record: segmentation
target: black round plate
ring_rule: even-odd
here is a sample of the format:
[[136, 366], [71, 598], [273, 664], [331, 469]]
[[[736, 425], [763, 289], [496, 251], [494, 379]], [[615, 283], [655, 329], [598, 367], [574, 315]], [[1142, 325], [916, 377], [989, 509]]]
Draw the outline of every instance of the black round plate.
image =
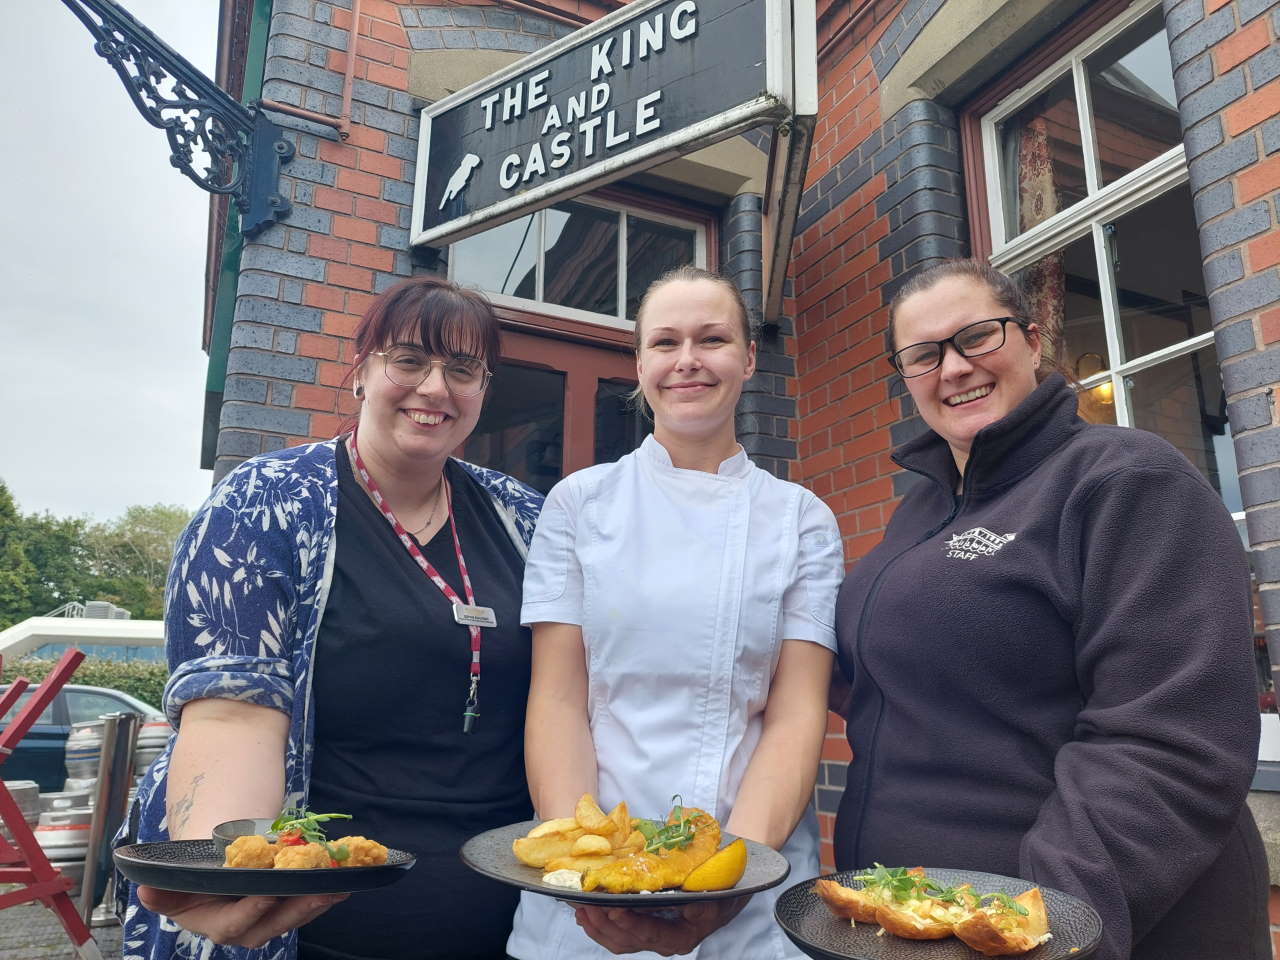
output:
[[[487, 831], [468, 840], [460, 850], [462, 862], [477, 872], [509, 885], [569, 902], [635, 907], [666, 907], [707, 900], [729, 899], [766, 890], [783, 882], [790, 872], [790, 864], [783, 855], [765, 845], [747, 839], [748, 859], [744, 875], [734, 887], [727, 890], [700, 892], [668, 890], [651, 893], [613, 894], [605, 892], [572, 890], [542, 883], [543, 870], [520, 863], [512, 852], [512, 842], [528, 833], [540, 821], [532, 820]], [[721, 843], [735, 839], [725, 834]]]
[[[985, 960], [984, 956], [954, 937], [931, 941], [914, 941], [887, 934], [876, 936], [880, 928], [875, 924], [857, 924], [835, 917], [813, 890], [814, 882], [810, 878], [783, 891], [775, 906], [775, 918], [792, 941], [810, 957], [826, 960]], [[1041, 887], [1052, 939], [1037, 948], [1017, 956], [1026, 960], [1085, 960], [1097, 950], [1102, 932], [1100, 916], [1086, 903], [1060, 891]], [[980, 893], [1001, 892], [1016, 896], [1034, 885], [1024, 880], [980, 872], [926, 867], [926, 875], [949, 887], [969, 882]], [[848, 871], [827, 876], [839, 883], [856, 888], [862, 885], [851, 878], [864, 871]]]
[[126, 878], [133, 882], [172, 891], [238, 896], [287, 896], [360, 892], [388, 885], [403, 877], [416, 861], [412, 854], [389, 849], [387, 865], [320, 869], [253, 869], [225, 867], [223, 855], [212, 840], [186, 840], [133, 844], [119, 847], [114, 852], [114, 864]]

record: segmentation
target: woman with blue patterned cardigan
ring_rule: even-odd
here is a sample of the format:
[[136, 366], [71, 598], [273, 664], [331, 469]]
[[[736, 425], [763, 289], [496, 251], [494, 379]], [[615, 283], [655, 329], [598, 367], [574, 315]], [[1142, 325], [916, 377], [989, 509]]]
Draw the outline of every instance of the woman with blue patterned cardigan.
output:
[[[145, 776], [120, 842], [208, 837], [215, 824], [300, 807], [353, 814], [349, 830], [417, 855], [418, 865], [393, 887], [352, 897], [222, 898], [124, 886], [124, 956], [132, 958], [292, 958], [501, 957], [516, 901], [515, 893], [468, 871], [458, 862], [457, 849], [469, 835], [532, 815], [521, 753], [530, 661], [529, 632], [518, 624], [523, 561], [543, 497], [515, 479], [450, 458], [475, 428], [498, 349], [498, 322], [485, 298], [434, 277], [400, 283], [375, 301], [356, 333], [353, 391], [360, 404], [356, 430], [340, 438], [255, 457], [236, 468], [218, 485], [178, 542], [166, 590], [166, 636], [171, 673], [163, 706], [177, 733]], [[455, 622], [455, 603], [491, 607], [498, 626], [476, 632]]]

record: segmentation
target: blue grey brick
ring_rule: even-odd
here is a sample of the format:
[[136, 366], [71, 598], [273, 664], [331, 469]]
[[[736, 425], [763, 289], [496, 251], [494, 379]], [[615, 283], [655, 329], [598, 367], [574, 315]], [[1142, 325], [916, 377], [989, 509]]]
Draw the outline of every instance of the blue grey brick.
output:
[[273, 80], [265, 81], [262, 88], [262, 97], [265, 99], [287, 104], [297, 107], [302, 107], [304, 90], [293, 84], [280, 80]]
[[303, 285], [298, 281], [289, 279], [285, 279], [280, 281], [280, 298], [289, 303], [296, 304], [301, 304], [303, 297]]
[[567, 24], [555, 23], [553, 26], [553, 34], [558, 40], [568, 36], [574, 32], [576, 28]]
[[363, 80], [353, 78], [352, 89], [353, 99], [358, 100], [364, 103], [385, 108], [389, 102], [389, 91], [386, 87]]
[[[1243, 356], [1235, 361], [1226, 362], [1222, 367], [1223, 386], [1228, 396], [1232, 396], [1269, 386], [1280, 381], [1280, 347]], [[1248, 465], [1255, 466], [1268, 461], [1260, 460]], [[1247, 465], [1241, 460], [1239, 467], [1243, 470]]]
[[1280, 501], [1280, 466], [1242, 475], [1240, 479], [1242, 498], [1245, 506], [1250, 507], [1269, 502]]
[[336, 181], [336, 169], [334, 165], [323, 162], [317, 159], [295, 157], [286, 167], [289, 176], [315, 183], [333, 186]]
[[440, 29], [409, 29], [407, 33], [411, 47], [416, 50], [438, 49], [444, 47]]
[[318, 22], [324, 24], [332, 24], [333, 20], [331, 7], [325, 4], [319, 4], [315, 12], [314, 19]]
[[1212, 81], [1214, 76], [1214, 69], [1210, 53], [1205, 53], [1183, 65], [1174, 75], [1175, 87], [1178, 97], [1183, 98]]
[[1215, 330], [1215, 344], [1218, 357], [1220, 362], [1227, 360], [1235, 356], [1252, 351], [1256, 346], [1253, 329], [1253, 322], [1247, 319], [1222, 326]]
[[261, 296], [273, 299], [279, 295], [280, 285], [280, 278], [271, 275], [250, 271], [244, 271], [240, 273], [237, 289], [237, 296]]
[[217, 439], [216, 451], [219, 456], [233, 456], [245, 458], [257, 455], [260, 448], [260, 439], [259, 434], [236, 430], [220, 430]]
[[1267, 231], [1271, 228], [1271, 218], [1268, 206], [1265, 202], [1259, 202], [1240, 209], [1229, 215], [1218, 218], [1200, 229], [1202, 251], [1207, 255]]
[[374, 274], [373, 285], [373, 293], [378, 294], [383, 293], [399, 282], [404, 278], [394, 273], [378, 272]]
[[283, 407], [288, 407], [292, 405], [292, 401], [294, 390], [294, 385], [277, 381], [273, 381], [270, 385], [271, 403], [276, 406]]
[[479, 9], [472, 7], [451, 7], [450, 11], [454, 25], [470, 27], [483, 26], [484, 22], [483, 12]]
[[420, 7], [418, 13], [418, 20], [422, 26], [450, 26], [454, 23], [450, 13], [450, 8], [444, 7]]
[[401, 205], [397, 205], [397, 225], [403, 229], [409, 229], [412, 225], [412, 207]]
[[505, 11], [498, 7], [487, 7], [482, 9], [483, 19], [486, 26], [504, 30], [513, 30], [517, 28], [517, 20], [514, 13]]
[[421, 25], [418, 8], [403, 6], [399, 6], [399, 12], [402, 26], [407, 27], [415, 27]]
[[553, 26], [550, 21], [534, 16], [523, 14], [520, 17], [520, 30], [525, 33], [539, 35], [549, 37], [553, 35]]
[[298, 436], [309, 433], [310, 415], [303, 411], [246, 404], [237, 402], [223, 404], [220, 420], [220, 427], [227, 428], [255, 429]]
[[412, 204], [414, 190], [413, 185], [400, 181], [386, 180], [383, 187], [383, 199], [397, 203]]
[[417, 144], [413, 141], [404, 137], [392, 135], [387, 138], [387, 153], [400, 159], [412, 161], [416, 160], [417, 150]]
[[316, 67], [326, 67], [328, 62], [329, 52], [327, 48], [319, 46], [311, 47], [307, 58], [307, 62]]
[[1175, 69], [1192, 58], [1207, 50], [1235, 31], [1234, 12], [1230, 6], [1225, 6], [1171, 40], [1170, 46], [1171, 57]]
[[286, 448], [288, 443], [285, 437], [276, 435], [267, 434], [263, 434], [261, 438], [261, 452], [265, 454]]
[[285, 34], [340, 50], [347, 50], [348, 31], [289, 14], [273, 14], [271, 22], [271, 35]]
[[1250, 551], [1249, 559], [1253, 572], [1260, 582], [1267, 583], [1273, 583], [1280, 579], [1280, 547], [1273, 547], [1268, 549]]
[[1276, 7], [1276, 0], [1238, 0], [1236, 5], [1242, 25], [1270, 9]]
[[1280, 115], [1265, 122], [1262, 127], [1262, 136], [1265, 154], [1269, 155], [1280, 150]]
[[1246, 64], [1249, 71], [1252, 87], [1255, 90], [1280, 76], [1280, 49], [1275, 46], [1270, 46], [1249, 59]]
[[1193, 202], [1198, 226], [1202, 224], [1233, 209], [1235, 205], [1232, 181], [1223, 181], [1196, 194]]
[[390, 133], [402, 135], [406, 132], [406, 117], [402, 114], [396, 113], [376, 107], [365, 105], [363, 112], [365, 124]]
[[321, 331], [321, 311], [317, 308], [284, 303], [279, 301], [255, 297], [239, 297], [236, 304], [235, 316], [236, 322], [248, 322], [261, 323], [298, 330], [317, 332]]
[[273, 349], [278, 353], [289, 354], [294, 354], [297, 350], [297, 344], [298, 334], [291, 330], [276, 329], [274, 339]]
[[1272, 403], [1269, 391], [1240, 399], [1227, 405], [1227, 412], [1233, 434], [1239, 434], [1252, 429], [1270, 425], [1273, 421]]
[[378, 232], [380, 246], [396, 250], [407, 250], [410, 240], [408, 231], [386, 225], [381, 225]]
[[1229, 176], [1257, 161], [1257, 151], [1256, 138], [1250, 136], [1238, 138], [1229, 143], [1208, 152], [1191, 161], [1189, 165], [1190, 180], [1193, 190], [1198, 190]]
[[308, 53], [308, 45], [298, 38], [280, 35], [272, 37], [267, 46], [267, 58], [282, 57], [297, 60], [306, 60]]
[[314, 202], [314, 195], [315, 185], [308, 182], [299, 181], [294, 183], [293, 198], [295, 202], [309, 205]]
[[306, 18], [313, 17], [313, 0], [273, 0], [271, 11], [276, 14], [294, 14]]
[[293, 230], [289, 232], [287, 244], [287, 249], [294, 253], [306, 253], [308, 246], [308, 233], [298, 230]]
[[286, 219], [289, 226], [325, 234], [332, 233], [332, 213], [307, 206], [295, 204]]
[[[287, 227], [280, 223], [275, 223], [265, 228], [255, 235], [254, 242], [262, 245], [279, 249], [284, 249], [287, 237]], [[286, 177], [281, 184], [287, 186], [288, 181]]]
[[[1265, 272], [1256, 274], [1238, 283], [1210, 295], [1210, 307], [1215, 325], [1251, 312], [1280, 300], [1280, 273], [1274, 268]], [[1262, 382], [1280, 382], [1280, 375]], [[1237, 393], [1241, 389], [1227, 389], [1228, 396]], [[1280, 347], [1273, 351], [1280, 356]]]
[[[1243, 259], [1239, 250], [1234, 250], [1220, 256], [1209, 260], [1204, 263], [1204, 274], [1208, 290], [1212, 291], [1243, 278], [1244, 274]], [[1223, 352], [1222, 343], [1219, 339], [1219, 357], [1224, 358], [1230, 355]]]
[[1258, 597], [1263, 621], [1269, 625], [1280, 623], [1280, 590], [1274, 589], [1260, 589]]
[[1237, 67], [1208, 86], [1180, 100], [1179, 111], [1183, 128], [1190, 128], [1209, 116], [1217, 113], [1227, 105], [1243, 97], [1246, 91], [1246, 86], [1243, 67]]
[[465, 29], [449, 29], [440, 31], [445, 48], [452, 49], [474, 48], [476, 45], [475, 38], [471, 30]]
[[250, 347], [264, 349], [271, 349], [273, 342], [273, 328], [266, 325], [236, 321], [233, 326], [230, 343], [231, 347]]
[[1185, 2], [1177, 3], [1170, 9], [1167, 3], [1165, 16], [1167, 37], [1171, 40], [1175, 39], [1188, 29], [1201, 21], [1204, 16], [1203, 0], [1185, 0]]
[[272, 352], [243, 348], [234, 348], [229, 351], [227, 366], [227, 375], [241, 373], [269, 377], [306, 383], [315, 383], [317, 374], [317, 361], [311, 358], [280, 355]]
[[257, 403], [265, 403], [267, 398], [267, 382], [259, 379], [239, 376], [225, 378], [223, 395], [224, 401], [234, 400]]
[[[1251, 543], [1261, 543], [1270, 542], [1280, 539], [1280, 507], [1265, 507], [1261, 509], [1254, 509], [1246, 512], [1246, 526]], [[1267, 591], [1273, 593], [1276, 591]], [[1278, 622], [1274, 620], [1269, 622]]]
[[397, 251], [394, 255], [394, 271], [401, 276], [408, 276], [412, 274], [412, 259], [408, 252], [402, 251]]
[[1193, 160], [1208, 150], [1220, 145], [1224, 140], [1222, 124], [1220, 116], [1213, 116], [1186, 130], [1183, 137], [1188, 160]]
[[413, 105], [413, 97], [403, 91], [393, 90], [388, 90], [388, 108], [396, 112], [407, 114], [415, 111]]
[[296, 83], [302, 86], [340, 96], [343, 90], [344, 78], [342, 74], [285, 58], [267, 58], [264, 75], [266, 79], [281, 79]]

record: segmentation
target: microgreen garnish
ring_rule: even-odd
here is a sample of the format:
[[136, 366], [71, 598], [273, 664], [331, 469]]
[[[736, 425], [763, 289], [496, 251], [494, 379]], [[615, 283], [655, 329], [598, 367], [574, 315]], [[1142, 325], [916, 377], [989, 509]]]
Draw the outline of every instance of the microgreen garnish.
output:
[[672, 797], [673, 807], [666, 824], [659, 824], [655, 821], [640, 821], [637, 827], [646, 838], [645, 852], [653, 853], [660, 849], [669, 849], [686, 846], [693, 838], [696, 829], [691, 818], [686, 817], [681, 797], [677, 795]]
[[[321, 823], [338, 819], [352, 819], [350, 814], [321, 814], [311, 813], [304, 808], [299, 810], [285, 810], [272, 822], [270, 831], [276, 835], [296, 831], [304, 841], [318, 843], [325, 843], [325, 835]], [[346, 857], [333, 857], [340, 860]]]
[[1014, 913], [1020, 916], [1028, 916], [1028, 911], [1025, 907], [1018, 903], [1006, 893], [999, 892], [981, 895], [980, 902], [991, 900], [1001, 908]]
[[897, 902], [926, 898], [967, 907], [975, 904], [983, 906], [993, 903], [1001, 909], [1022, 916], [1028, 916], [1028, 910], [1004, 892], [978, 894], [967, 886], [947, 887], [928, 877], [910, 873], [906, 867], [888, 868], [876, 862], [872, 870], [857, 875], [852, 879], [862, 881], [864, 888], [872, 888], [885, 892]]

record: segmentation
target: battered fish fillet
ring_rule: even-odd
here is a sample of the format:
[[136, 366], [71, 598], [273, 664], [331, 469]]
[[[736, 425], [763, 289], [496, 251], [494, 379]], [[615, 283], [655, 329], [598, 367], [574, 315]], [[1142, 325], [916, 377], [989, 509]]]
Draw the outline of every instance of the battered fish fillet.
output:
[[388, 848], [376, 841], [368, 839], [362, 836], [347, 836], [332, 842], [331, 847], [344, 846], [348, 849], [348, 857], [339, 864], [344, 867], [373, 866], [381, 866], [387, 862]]
[[226, 848], [224, 865], [228, 867], [242, 868], [269, 869], [273, 867], [276, 852], [276, 848], [261, 835], [244, 835], [234, 839]]
[[280, 846], [277, 851], [274, 863], [275, 869], [310, 869], [329, 868], [331, 864], [331, 859], [328, 851], [323, 844], [315, 843], [298, 845]]
[[680, 887], [690, 873], [718, 850], [721, 834], [719, 824], [712, 816], [699, 811], [691, 818], [695, 829], [693, 839], [684, 847], [648, 853], [641, 851], [588, 871], [583, 880], [583, 889], [589, 891], [601, 888], [610, 893], [634, 893]]

